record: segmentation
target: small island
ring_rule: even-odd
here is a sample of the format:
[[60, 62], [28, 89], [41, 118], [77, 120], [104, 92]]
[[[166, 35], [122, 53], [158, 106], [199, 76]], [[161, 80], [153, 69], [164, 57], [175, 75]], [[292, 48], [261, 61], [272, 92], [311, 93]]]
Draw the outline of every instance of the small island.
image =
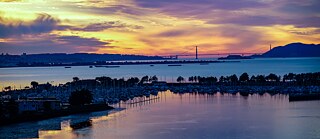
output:
[[226, 57], [221, 57], [217, 59], [220, 60], [229, 60], [242, 59], [252, 59], [252, 57], [251, 56], [247, 56], [235, 55], [229, 55]]

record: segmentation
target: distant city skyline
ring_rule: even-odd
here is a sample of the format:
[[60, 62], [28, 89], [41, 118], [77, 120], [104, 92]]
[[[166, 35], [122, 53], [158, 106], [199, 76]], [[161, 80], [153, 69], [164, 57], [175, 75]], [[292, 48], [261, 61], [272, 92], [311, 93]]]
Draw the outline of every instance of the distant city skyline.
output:
[[320, 36], [320, 0], [239, 0], [235, 1], [221, 0], [126, 0], [110, 0], [106, 1], [94, 0], [63, 0], [59, 1], [27, 0], [0, 0], [0, 49], [1, 53], [19, 54], [26, 53], [109, 53], [144, 55], [172, 55], [194, 50], [195, 46], [199, 46], [199, 53], [223, 53], [232, 52], [255, 53], [263, 53], [269, 50], [270, 43], [274, 47], [296, 42], [319, 44]]

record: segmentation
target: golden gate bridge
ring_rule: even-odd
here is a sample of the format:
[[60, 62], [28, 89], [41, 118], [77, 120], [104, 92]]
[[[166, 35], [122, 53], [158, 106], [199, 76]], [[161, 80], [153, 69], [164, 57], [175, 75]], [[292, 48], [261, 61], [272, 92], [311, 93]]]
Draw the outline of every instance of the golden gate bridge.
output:
[[[166, 55], [162, 56], [161, 57], [173, 59], [178, 59], [178, 57], [190, 57], [194, 56], [196, 60], [200, 56], [217, 56], [222, 55], [220, 56], [225, 55], [239, 55], [243, 56], [248, 55], [259, 55], [264, 53], [248, 52], [230, 52], [224, 53], [226, 52], [218, 53], [198, 53], [198, 46], [195, 46], [195, 53], [190, 53], [190, 51], [191, 49], [179, 54], [170, 55]], [[270, 46], [270, 51], [271, 49], [271, 44]], [[258, 49], [261, 50], [261, 48]], [[193, 47], [192, 49], [194, 49]], [[264, 49], [263, 47], [262, 49]]]

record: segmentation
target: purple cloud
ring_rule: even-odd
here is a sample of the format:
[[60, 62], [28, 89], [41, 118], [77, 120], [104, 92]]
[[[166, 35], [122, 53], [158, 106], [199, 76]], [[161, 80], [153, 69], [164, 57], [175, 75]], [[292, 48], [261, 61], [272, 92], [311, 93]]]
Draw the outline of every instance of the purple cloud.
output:
[[[266, 4], [257, 1], [247, 0], [155, 0], [135, 0], [136, 3], [140, 6], [148, 8], [163, 8], [170, 7], [170, 5], [172, 5], [177, 6], [176, 9], [179, 10], [187, 10], [185, 11], [192, 10], [197, 8], [201, 8], [198, 6], [214, 9], [232, 10], [236, 10], [246, 8], [250, 8], [261, 7], [265, 5]], [[182, 9], [178, 6], [181, 6], [183, 5], [188, 5], [193, 6], [193, 8], [187, 9]], [[206, 9], [200, 9], [198, 10], [202, 10], [205, 12]]]
[[[320, 0], [292, 0], [270, 1], [246, 0], [161, 0], [157, 1], [147, 0], [135, 0], [136, 4], [141, 7], [155, 9], [161, 12], [172, 16], [190, 19], [190, 18], [203, 20], [210, 24], [230, 24], [248, 26], [257, 26], [280, 25], [293, 25], [297, 27], [319, 27], [320, 25], [319, 19], [320, 5]], [[253, 12], [253, 14], [237, 13], [231, 11], [246, 11]], [[273, 12], [265, 12], [257, 13], [257, 11], [262, 11], [258, 9], [273, 11]], [[272, 13], [278, 13], [277, 12], [282, 14], [276, 15]]]
[[60, 30], [66, 28], [66, 26], [57, 25], [61, 22], [59, 20], [55, 18], [50, 15], [46, 14], [39, 14], [39, 16], [33, 21], [29, 24], [19, 21], [14, 24], [13, 23], [9, 24], [5, 24], [4, 21], [7, 20], [0, 17], [0, 38], [6, 38], [8, 37], [17, 35], [17, 36], [25, 34], [37, 34], [50, 32], [54, 30]]
[[304, 28], [305, 27], [320, 27], [320, 17], [308, 17], [308, 16], [297, 18], [282, 17], [263, 15], [259, 15], [261, 16], [234, 16], [230, 17], [226, 16], [224, 18], [220, 18], [213, 20], [207, 22], [207, 23], [212, 24], [234, 24], [248, 26], [261, 26], [280, 25], [293, 25], [296, 27]]
[[319, 14], [317, 13], [320, 13], [320, 1], [318, 0], [288, 0], [284, 5], [280, 7], [280, 11], [283, 12], [297, 14], [306, 15], [310, 16], [311, 15], [315, 16]]
[[35, 37], [36, 36], [31, 35], [33, 36], [25, 36], [18, 38], [17, 37], [15, 41], [7, 42], [0, 42], [0, 48], [1, 52], [6, 53], [13, 53], [20, 54], [25, 52], [28, 53], [55, 53], [59, 52], [66, 53], [72, 53], [84, 51], [85, 52], [94, 52], [98, 50], [100, 48], [112, 48], [115, 46], [109, 46], [111, 42], [104, 42], [94, 38], [82, 38], [78, 36], [67, 36], [47, 35], [43, 35], [37, 36], [37, 37], [42, 39], [37, 40], [31, 39]]
[[100, 31], [112, 28], [127, 29], [141, 29], [145, 28], [143, 26], [135, 25], [131, 25], [124, 23], [123, 23], [119, 21], [110, 21], [106, 22], [98, 23], [93, 23], [86, 26], [87, 27], [81, 28], [75, 27], [71, 28], [72, 30], [85, 31], [90, 31], [94, 32], [96, 31]]
[[169, 31], [161, 32], [161, 33], [154, 35], [157, 37], [174, 37], [186, 35], [187, 31], [179, 30], [171, 30]]

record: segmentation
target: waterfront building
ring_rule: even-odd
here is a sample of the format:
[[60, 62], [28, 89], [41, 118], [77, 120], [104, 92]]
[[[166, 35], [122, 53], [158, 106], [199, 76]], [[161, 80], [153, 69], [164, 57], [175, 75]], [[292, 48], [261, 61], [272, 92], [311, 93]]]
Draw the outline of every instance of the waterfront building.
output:
[[61, 108], [61, 101], [56, 99], [57, 98], [45, 98], [33, 97], [35, 98], [20, 99], [16, 100], [16, 101], [18, 108], [18, 113], [20, 114], [26, 112], [41, 112], [53, 110], [60, 110]]

